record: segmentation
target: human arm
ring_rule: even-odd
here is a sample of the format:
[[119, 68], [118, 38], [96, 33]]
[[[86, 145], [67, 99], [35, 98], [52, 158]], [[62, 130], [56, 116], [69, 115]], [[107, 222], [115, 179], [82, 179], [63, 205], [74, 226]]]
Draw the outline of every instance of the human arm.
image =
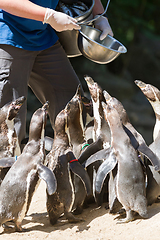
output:
[[0, 8], [9, 13], [17, 16], [26, 18], [33, 19], [39, 21], [43, 21], [45, 15], [46, 9], [46, 8], [40, 6], [35, 4], [28, 0], [0, 0]]
[[[113, 34], [112, 30], [108, 21], [108, 18], [104, 16], [99, 17], [96, 21], [94, 22], [95, 28], [96, 28], [102, 31], [102, 35], [101, 33], [100, 38], [102, 41], [108, 34], [112, 36], [113, 36]], [[104, 12], [104, 8], [101, 2], [101, 0], [95, 0], [95, 3], [93, 9], [93, 16], [99, 15], [103, 13]]]
[[0, 8], [9, 13], [17, 16], [35, 20], [50, 24], [55, 30], [59, 31], [76, 29], [80, 29], [80, 26], [76, 24], [76, 20], [63, 13], [61, 13], [52, 9], [47, 8], [39, 6], [40, 5], [35, 4], [28, 0], [0, 0]]
[[95, 3], [93, 9], [93, 16], [95, 16], [103, 13], [104, 12], [104, 8], [102, 4], [101, 0], [95, 0]]

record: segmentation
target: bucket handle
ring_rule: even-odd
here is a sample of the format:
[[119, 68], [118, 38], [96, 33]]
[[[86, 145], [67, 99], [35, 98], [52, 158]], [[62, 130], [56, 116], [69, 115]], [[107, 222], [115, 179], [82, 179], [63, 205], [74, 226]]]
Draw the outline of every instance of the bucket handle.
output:
[[92, 19], [82, 23], [77, 23], [80, 25], [85, 25], [95, 21], [96, 20], [100, 17], [104, 15], [107, 11], [110, 1], [111, 0], [108, 0], [106, 7], [103, 13], [99, 15], [98, 15], [94, 18]]

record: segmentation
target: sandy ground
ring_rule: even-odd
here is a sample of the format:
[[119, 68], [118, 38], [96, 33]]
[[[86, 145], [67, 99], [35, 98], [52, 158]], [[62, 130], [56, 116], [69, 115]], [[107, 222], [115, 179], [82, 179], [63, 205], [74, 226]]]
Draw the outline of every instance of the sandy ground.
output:
[[31, 205], [27, 215], [22, 222], [22, 227], [27, 231], [20, 233], [11, 231], [4, 234], [2, 226], [0, 229], [0, 240], [22, 240], [37, 240], [47, 239], [58, 240], [88, 240], [86, 239], [95, 240], [120, 240], [118, 239], [127, 240], [151, 240], [160, 240], [160, 203], [156, 203], [149, 207], [148, 208], [149, 219], [137, 219], [133, 222], [122, 224], [116, 224], [117, 219], [114, 219], [119, 215], [112, 215], [107, 212], [109, 211], [105, 209], [105, 205], [98, 209], [94, 204], [87, 208], [83, 212], [79, 217], [84, 219], [86, 221], [75, 224], [70, 224], [66, 222], [62, 219], [54, 226], [50, 225], [46, 209], [45, 183], [42, 180], [34, 196], [33, 197]]

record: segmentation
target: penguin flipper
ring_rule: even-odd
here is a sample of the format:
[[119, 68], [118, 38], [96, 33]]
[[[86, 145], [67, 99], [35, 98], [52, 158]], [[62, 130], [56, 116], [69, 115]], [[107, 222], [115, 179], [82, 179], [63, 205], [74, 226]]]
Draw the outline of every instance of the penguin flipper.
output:
[[0, 159], [0, 168], [6, 168], [10, 167], [14, 164], [15, 160], [15, 157], [7, 157]]
[[79, 163], [81, 163], [81, 164], [85, 162], [89, 157], [103, 148], [103, 140], [99, 137], [96, 141], [89, 145], [81, 154], [78, 159]]
[[130, 139], [131, 143], [135, 150], [137, 150], [139, 146], [139, 144], [137, 140], [133, 134], [127, 127], [123, 125], [123, 128], [126, 133]]
[[117, 159], [115, 153], [112, 151], [111, 151], [107, 159], [102, 163], [98, 169], [96, 177], [95, 185], [95, 189], [97, 193], [100, 193], [102, 189], [104, 181], [105, 181], [107, 174], [112, 171], [115, 167], [117, 163]]
[[160, 169], [160, 160], [146, 144], [144, 140], [142, 143], [140, 143], [138, 142], [132, 133], [128, 128], [123, 125], [123, 127], [125, 131], [129, 137], [132, 145], [135, 149], [136, 150], [137, 150], [147, 157], [150, 161], [151, 163], [154, 167], [156, 171], [159, 171]]
[[151, 163], [154, 167], [156, 171], [159, 171], [160, 169], [160, 160], [157, 156], [145, 143], [145, 142], [141, 144], [140, 144], [138, 148], [138, 151], [145, 155], [150, 161]]
[[83, 167], [78, 161], [76, 161], [68, 163], [70, 164], [70, 167], [71, 171], [79, 177], [83, 183], [87, 194], [88, 196], [91, 195], [91, 184], [90, 179], [87, 172], [86, 171]]
[[102, 149], [97, 152], [91, 156], [86, 160], [85, 166], [86, 168], [93, 163], [100, 160], [104, 160], [107, 159], [110, 154], [111, 150], [110, 146], [109, 148], [105, 149]]
[[57, 181], [55, 176], [53, 172], [47, 167], [41, 164], [38, 165], [38, 170], [39, 178], [44, 180], [46, 182], [47, 190], [48, 194], [50, 195], [54, 194], [57, 188]]

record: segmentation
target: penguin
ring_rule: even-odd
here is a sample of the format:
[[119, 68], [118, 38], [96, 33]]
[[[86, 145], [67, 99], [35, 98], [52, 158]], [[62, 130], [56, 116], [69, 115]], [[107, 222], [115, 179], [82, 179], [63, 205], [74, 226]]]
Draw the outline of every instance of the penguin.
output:
[[18, 138], [14, 127], [14, 119], [17, 115], [26, 98], [23, 96], [19, 98], [9, 103], [8, 103], [1, 108], [0, 109], [0, 158], [11, 157], [18, 155], [17, 156], [21, 154], [20, 147], [18, 142]]
[[[141, 135], [136, 130], [132, 125], [130, 122], [129, 118], [121, 102], [119, 101], [115, 98], [110, 96], [106, 90], [104, 90], [103, 93], [107, 104], [108, 104], [115, 108], [118, 112], [120, 117], [123, 124], [123, 128], [130, 138], [132, 144], [137, 152], [138, 157], [142, 164], [144, 169], [144, 171], [146, 171], [146, 167], [144, 161], [144, 154], [157, 166], [159, 165], [159, 160], [157, 157], [146, 144], [145, 141]], [[115, 188], [115, 184], [116, 180], [113, 180], [116, 178], [115, 169], [114, 170], [114, 175], [113, 172], [110, 172], [109, 187], [109, 208], [110, 213], [116, 213], [121, 208], [121, 204], [119, 204], [114, 190]], [[97, 172], [97, 180], [99, 183], [99, 187], [103, 182], [103, 176], [105, 179], [105, 166], [104, 166], [107, 162], [105, 161], [102, 167], [103, 167], [103, 173], [100, 167], [98, 174]], [[91, 161], [94, 157], [92, 155], [92, 159], [87, 161]]]
[[86, 140], [84, 134], [84, 126], [82, 117], [83, 107], [82, 98], [82, 94], [81, 90], [80, 85], [79, 85], [75, 94], [72, 98], [68, 103], [65, 108], [67, 113], [67, 129], [66, 127], [67, 134], [69, 138], [69, 141], [73, 148], [73, 152], [77, 159], [79, 157], [81, 152], [89, 145]]
[[88, 87], [91, 97], [93, 105], [94, 124], [93, 137], [93, 141], [94, 141], [100, 137], [103, 139], [103, 147], [106, 148], [110, 146], [111, 136], [109, 127], [107, 122], [105, 121], [103, 112], [102, 105], [101, 106], [102, 101], [105, 101], [103, 94], [102, 88], [95, 82], [94, 81], [90, 76], [86, 75], [85, 74], [84, 78], [88, 86]]
[[16, 157], [16, 156], [20, 156], [21, 152], [17, 135], [14, 126], [14, 119], [17, 115], [19, 111], [19, 110], [25, 101], [26, 100], [24, 96], [23, 96], [19, 98], [9, 103], [8, 103], [1, 108], [0, 109], [0, 185], [6, 174], [15, 161]]
[[[98, 83], [93, 80], [90, 76], [86, 75], [85, 74], [84, 78], [88, 86], [88, 87], [91, 97], [93, 104], [94, 123], [93, 136], [93, 141], [100, 139], [103, 143], [103, 146], [100, 150], [103, 148], [105, 149], [109, 147], [110, 147], [111, 137], [110, 129], [108, 123], [105, 121], [102, 106], [102, 102], [105, 101], [102, 89]], [[107, 179], [105, 180], [106, 188], [105, 185], [103, 190], [105, 193], [106, 194], [102, 193], [100, 195], [96, 193], [95, 195], [98, 206], [101, 206], [103, 202], [103, 196], [104, 194], [104, 199], [107, 199], [104, 201], [108, 201], [108, 181]], [[92, 158], [93, 162], [91, 160], [90, 164], [87, 164], [87, 167], [88, 166], [94, 162], [94, 164], [98, 164], [99, 162], [99, 167], [103, 160], [103, 157], [95, 160], [95, 154], [97, 157], [97, 154], [96, 152]], [[88, 159], [87, 162], [89, 163]], [[100, 154], [98, 155], [99, 157], [100, 155]], [[100, 153], [102, 152], [101, 150]]]
[[53, 194], [56, 189], [56, 179], [53, 173], [47, 167], [43, 165], [45, 161], [44, 139], [44, 130], [46, 122], [48, 103], [46, 103], [34, 113], [31, 119], [29, 131], [29, 140], [23, 150], [21, 155], [17, 157], [17, 160], [12, 166], [7, 173], [2, 182], [0, 188], [0, 223], [3, 227], [7, 227], [6, 223], [11, 220], [14, 222], [16, 231], [22, 231], [21, 223], [26, 214], [28, 210], [34, 193], [39, 183], [40, 179], [42, 179], [46, 182], [48, 194]]
[[[137, 80], [136, 79], [135, 83], [141, 90], [150, 103], [154, 111], [156, 118], [156, 120], [153, 133], [153, 141], [149, 146], [149, 147], [157, 156], [160, 160], [160, 152], [159, 148], [160, 140], [160, 93], [159, 89], [154, 86], [150, 84], [145, 84], [144, 82]], [[154, 203], [158, 201], [158, 198], [160, 194], [160, 171], [156, 171], [152, 165], [148, 162], [147, 163], [146, 169], [147, 175], [147, 182], [146, 193], [148, 205], [152, 205]]]
[[[116, 190], [117, 198], [124, 208], [126, 212], [126, 219], [121, 219], [116, 223], [126, 223], [134, 220], [134, 212], [137, 212], [141, 217], [146, 218], [148, 217], [147, 206], [147, 202], [145, 188], [145, 177], [139, 160], [136, 152], [130, 141], [130, 139], [124, 130], [119, 114], [115, 108], [108, 104], [102, 103], [105, 118], [108, 123], [110, 127], [111, 133], [111, 150], [110, 154], [108, 159], [107, 157], [108, 165], [108, 174], [117, 164], [117, 171]], [[102, 163], [100, 167], [104, 165]]]
[[[83, 115], [84, 103], [86, 106], [86, 98], [84, 99], [81, 89], [80, 85], [79, 85], [75, 94], [65, 107], [67, 114], [67, 132], [69, 139], [69, 141], [73, 148], [73, 152], [76, 158], [79, 160], [78, 158], [82, 152], [84, 152], [89, 145], [86, 139], [85, 140], [84, 127]], [[72, 209], [73, 215], [77, 215], [82, 213], [83, 209], [84, 202], [87, 196], [86, 193], [84, 186], [82, 182], [78, 176], [74, 175], [73, 176], [73, 180], [75, 195], [74, 203]], [[87, 175], [88, 175], [87, 171], [85, 170]], [[83, 163], [82, 161], [82, 165], [83, 167]]]
[[[122, 104], [117, 99], [112, 97], [105, 90], [104, 89], [103, 94], [105, 98], [107, 104], [108, 103], [117, 110], [119, 114], [123, 124], [123, 128], [130, 138], [132, 144], [137, 151], [137, 155], [139, 156], [140, 161], [143, 161], [142, 163], [144, 167], [145, 172], [146, 170], [146, 166], [144, 166], [143, 153], [144, 154], [154, 163], [156, 167], [159, 166], [159, 160], [157, 157], [146, 144], [144, 139], [143, 138], [134, 128], [131, 124], [129, 120], [128, 116]], [[112, 170], [110, 173], [109, 186], [109, 209], [110, 213], [115, 213], [120, 210], [121, 206], [117, 199], [115, 190], [116, 176], [116, 171], [114, 168], [114, 174]], [[101, 183], [102, 185], [106, 176], [104, 171], [108, 171], [107, 161], [104, 161], [103, 165], [100, 167], [97, 173], [96, 182], [98, 182], [98, 184], [97, 188], [101, 188]], [[89, 164], [96, 160], [101, 158], [106, 159], [107, 159], [110, 153], [111, 149], [107, 149], [109, 150], [103, 150], [99, 151], [99, 153], [95, 155], [93, 155], [88, 159], [86, 164]], [[105, 163], [106, 165], [106, 170], [105, 167]], [[105, 154], [107, 153], [108, 155]]]
[[160, 168], [160, 161], [156, 154], [148, 147], [144, 139], [140, 133], [134, 128], [130, 121], [126, 111], [123, 106], [122, 103], [115, 98], [110, 96], [107, 91], [104, 90], [103, 93], [107, 104], [111, 104], [118, 112], [122, 121], [123, 125], [123, 127], [128, 136], [129, 136], [133, 146], [142, 156], [146, 156], [154, 167], [157, 172]]
[[[79, 162], [83, 165], [87, 158], [98, 150], [102, 148], [102, 139], [98, 138], [96, 141], [89, 144], [85, 137], [84, 127], [82, 119], [83, 105], [83, 97], [80, 86], [79, 85], [75, 94], [66, 107], [66, 111], [68, 112], [67, 122], [69, 139], [71, 144], [73, 147], [73, 151]], [[73, 210], [74, 214], [78, 214], [82, 213], [83, 209], [83, 207], [87, 207], [87, 202], [93, 202], [94, 200], [94, 185], [93, 185], [95, 173], [93, 176], [93, 171], [95, 172], [98, 167], [99, 167], [99, 163], [98, 162], [93, 165], [88, 167], [86, 170], [89, 175], [91, 181], [92, 187], [92, 192], [91, 196], [87, 197], [82, 184], [79, 179], [75, 175], [74, 177], [75, 197], [75, 201], [73, 206]]]
[[57, 116], [55, 122], [54, 137], [52, 149], [47, 155], [46, 158], [47, 165], [49, 169], [54, 172], [57, 180], [57, 189], [55, 193], [51, 195], [47, 194], [47, 198], [46, 205], [49, 216], [50, 223], [54, 226], [62, 213], [70, 223], [74, 223], [82, 221], [82, 219], [76, 217], [71, 213], [74, 202], [75, 197], [75, 193], [73, 183], [73, 181], [71, 177], [71, 173], [76, 174], [80, 178], [83, 183], [87, 195], [90, 195], [91, 191], [90, 181], [88, 176], [85, 170], [78, 161], [74, 155], [72, 146], [70, 145], [69, 138], [67, 132], [67, 116], [68, 112], [65, 107]]
[[[88, 158], [85, 164], [85, 166], [86, 168], [90, 166], [92, 164], [96, 164], [97, 162], [102, 163], [104, 160], [104, 163], [101, 167], [100, 166], [97, 172], [98, 174], [96, 177], [95, 184], [98, 180], [99, 184], [99, 187], [102, 183], [104, 189], [104, 183], [108, 184], [107, 188], [108, 190], [108, 200], [109, 212], [111, 213], [115, 213], [120, 209], [122, 205], [118, 202], [115, 191], [115, 183], [114, 179], [116, 175], [116, 171], [114, 168], [114, 175], [111, 170], [110, 177], [108, 175], [106, 180], [106, 178], [105, 172], [104, 164], [105, 164], [107, 163], [107, 159], [110, 155], [111, 153], [111, 149], [109, 145], [110, 144], [105, 144], [103, 149], [102, 149], [98, 151], [94, 154], [89, 157]], [[99, 117], [99, 124], [100, 122], [102, 118], [104, 119], [103, 124], [104, 125], [103, 130], [104, 130], [106, 124], [107, 128], [107, 132], [111, 131], [109, 130], [108, 129], [108, 124], [104, 118], [103, 109], [101, 104], [100, 110], [101, 108], [101, 113]], [[96, 191], [95, 196], [98, 203], [98, 205], [102, 205], [102, 201], [98, 200], [99, 195], [97, 192], [99, 191]], [[101, 94], [101, 96], [105, 93], [102, 92], [102, 89], [96, 84], [95, 83], [96, 87], [95, 87]], [[88, 76], [89, 80], [88, 81], [91, 81], [92, 85], [94, 85], [92, 79], [91, 80]], [[100, 98], [103, 99], [104, 102], [105, 100], [104, 95], [103, 97]], [[94, 107], [96, 108], [97, 106], [95, 103]], [[95, 110], [96, 114], [98, 110]], [[99, 102], [101, 102], [100, 100], [99, 98]], [[98, 125], [102, 126], [101, 125], [101, 124]], [[87, 76], [86, 79], [87, 80]]]
[[159, 114], [160, 110], [159, 111], [160, 97], [160, 93], [159, 89], [154, 86], [150, 84], [145, 84], [144, 82], [137, 80], [135, 80], [135, 84], [139, 87], [150, 103], [154, 110], [155, 115], [156, 117], [156, 121], [153, 132], [153, 141], [155, 141], [155, 140], [159, 134], [160, 128], [160, 118]]
[[[85, 137], [85, 135], [84, 130], [85, 130], [82, 118], [83, 106], [84, 102], [83, 101], [83, 97], [81, 89], [79, 85], [75, 94], [73, 97], [68, 103], [65, 108], [65, 109], [67, 113], [67, 126], [66, 131], [69, 138], [69, 141], [73, 148], [73, 151], [75, 155], [80, 161], [81, 164], [83, 164], [88, 156], [92, 155], [94, 152], [102, 148], [102, 140], [99, 138], [95, 141], [90, 144], [88, 142]], [[88, 149], [89, 147], [89, 151], [87, 151]], [[84, 154], [87, 153], [86, 155]]]

